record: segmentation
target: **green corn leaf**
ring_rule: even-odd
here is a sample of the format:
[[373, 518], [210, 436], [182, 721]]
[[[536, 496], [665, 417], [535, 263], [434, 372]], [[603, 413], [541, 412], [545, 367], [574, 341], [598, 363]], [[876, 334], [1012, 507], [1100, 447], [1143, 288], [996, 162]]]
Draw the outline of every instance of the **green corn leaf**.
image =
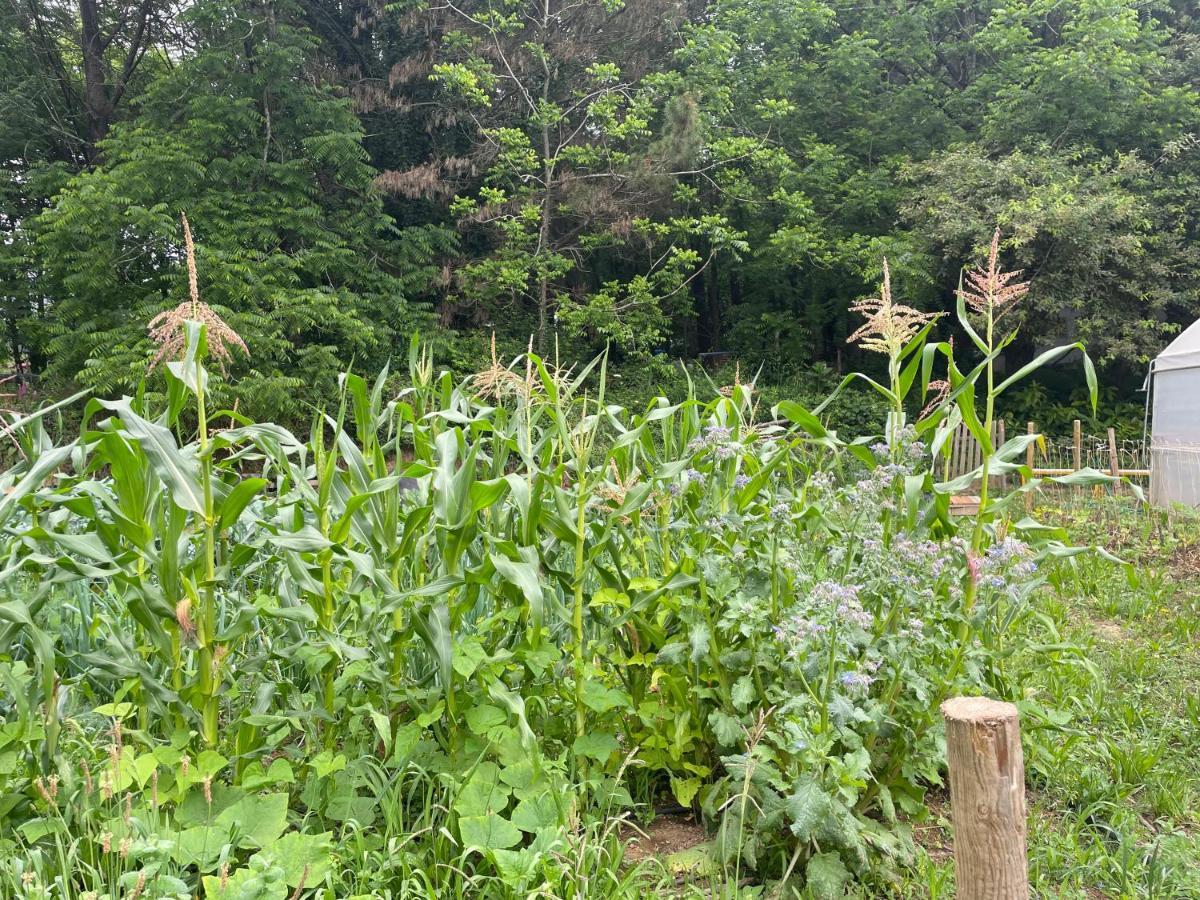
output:
[[814, 437], [823, 438], [827, 436], [828, 432], [818, 417], [800, 404], [789, 400], [785, 400], [776, 405], [773, 411], [774, 415], [786, 418]]
[[126, 397], [116, 401], [101, 401], [103, 406], [117, 413], [126, 430], [142, 447], [159, 477], [168, 488], [172, 500], [182, 508], [202, 515], [205, 511], [204, 500], [198, 467], [194, 458], [188, 457], [182, 453], [169, 429], [144, 419], [131, 409], [130, 398]]
[[36, 458], [28, 470], [14, 486], [0, 500], [0, 524], [6, 523], [21, 500], [37, 489], [46, 479], [51, 474], [70, 458], [74, 445], [65, 445], [41, 454]]
[[219, 526], [221, 530], [227, 530], [237, 522], [245, 508], [266, 485], [266, 479], [255, 477], [241, 480], [218, 505], [219, 519]]

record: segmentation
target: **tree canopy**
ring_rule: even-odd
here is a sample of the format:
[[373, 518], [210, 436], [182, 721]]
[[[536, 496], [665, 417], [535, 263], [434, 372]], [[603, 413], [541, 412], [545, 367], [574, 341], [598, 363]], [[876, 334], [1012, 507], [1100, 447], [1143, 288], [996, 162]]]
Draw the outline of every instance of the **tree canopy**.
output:
[[294, 415], [332, 386], [341, 367], [378, 364], [400, 353], [416, 328], [434, 337], [452, 367], [481, 368], [491, 334], [508, 350], [534, 343], [569, 360], [610, 345], [615, 366], [721, 351], [775, 379], [816, 364], [843, 365], [852, 303], [874, 291], [886, 255], [898, 295], [924, 310], [950, 309], [960, 267], [978, 260], [999, 225], [1006, 259], [1036, 277], [1019, 314], [1039, 321], [1021, 354], [1052, 338], [1079, 338], [1116, 373], [1140, 367], [1180, 325], [1200, 314], [1197, 214], [1200, 185], [1200, 29], [1192, 3], [1132, 0], [875, 2], [836, 0], [464, 0], [460, 1], [198, 0], [194, 3], [27, 0], [0, 12], [0, 104], [7, 125], [0, 137], [0, 303], [13, 367], [109, 393], [132, 389], [152, 354], [144, 324], [185, 292], [178, 214], [186, 211], [196, 231], [202, 294], [243, 334], [251, 353], [236, 361], [239, 401], [264, 414]]

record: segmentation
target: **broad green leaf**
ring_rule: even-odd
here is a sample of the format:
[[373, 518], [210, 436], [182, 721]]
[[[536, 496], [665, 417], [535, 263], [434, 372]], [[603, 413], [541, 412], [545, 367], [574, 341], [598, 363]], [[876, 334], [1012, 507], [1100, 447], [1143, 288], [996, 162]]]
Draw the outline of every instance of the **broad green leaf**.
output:
[[508, 720], [505, 712], [497, 707], [489, 704], [481, 704], [473, 706], [467, 710], [464, 717], [468, 726], [473, 733], [483, 736], [490, 729], [503, 724]]
[[230, 831], [237, 830], [239, 846], [244, 848], [255, 847], [260, 848], [267, 847], [283, 833], [287, 824], [288, 795], [283, 793], [262, 794], [250, 794], [221, 812], [216, 818], [214, 824], [227, 827]]
[[844, 896], [845, 888], [852, 877], [836, 851], [817, 854], [810, 859], [806, 868], [806, 885], [815, 900], [839, 900]]
[[267, 484], [266, 478], [247, 478], [240, 481], [221, 502], [218, 508], [219, 514], [219, 527], [223, 530], [227, 530], [235, 524], [246, 507]]
[[348, 764], [345, 755], [328, 750], [323, 750], [309, 761], [309, 765], [318, 777], [325, 777], [344, 770]]
[[466, 638], [455, 645], [452, 664], [455, 672], [465, 679], [470, 679], [479, 666], [488, 656], [477, 638]]
[[202, 879], [205, 900], [244, 900], [248, 897], [252, 897], [256, 900], [286, 900], [289, 890], [282, 878], [270, 884], [264, 884], [261, 874], [249, 868], [236, 868], [223, 877], [219, 875], [204, 875]]
[[0, 501], [0, 525], [5, 524], [20, 501], [41, 486], [45, 479], [69, 459], [74, 448], [69, 444], [42, 453], [36, 458], [30, 468], [10, 490], [6, 491]]
[[774, 412], [776, 416], [782, 416], [800, 427], [811, 435], [823, 438], [828, 436], [828, 432], [818, 417], [800, 404], [789, 400], [783, 400], [775, 407]]
[[490, 855], [505, 884], [510, 887], [514, 887], [525, 884], [537, 874], [542, 855], [530, 848], [525, 848], [519, 850], [493, 849]]
[[283, 880], [289, 887], [297, 888], [303, 879], [305, 886], [314, 887], [322, 882], [332, 866], [333, 845], [331, 831], [314, 834], [295, 831], [289, 831], [255, 855], [272, 865], [281, 867], [283, 871]]
[[203, 514], [205, 510], [203, 491], [201, 486], [199, 468], [194, 458], [185, 456], [181, 451], [169, 429], [144, 419], [132, 410], [129, 397], [114, 401], [100, 401], [103, 406], [116, 412], [128, 433], [140, 444], [161, 480], [168, 486], [172, 500], [182, 508], [195, 513]]
[[720, 870], [718, 860], [714, 857], [712, 843], [705, 843], [670, 853], [663, 862], [667, 869], [671, 874], [699, 878], [708, 878], [717, 874]]
[[178, 833], [172, 853], [173, 859], [182, 866], [195, 866], [202, 873], [215, 871], [225, 848], [231, 847], [231, 836], [228, 828], [216, 825], [202, 825], [190, 828], [186, 828]]
[[491, 762], [484, 762], [479, 765], [466, 782], [459, 790], [453, 802], [453, 808], [459, 816], [484, 816], [501, 813], [507, 808], [511, 790], [500, 778], [498, 766]]
[[572, 750], [576, 756], [590, 757], [603, 765], [620, 747], [614, 735], [607, 733], [593, 733], [578, 736], [572, 744]]
[[536, 643], [540, 634], [543, 620], [544, 598], [537, 565], [534, 561], [526, 559], [514, 561], [498, 553], [491, 553], [489, 558], [498, 573], [503, 579], [517, 587], [528, 606], [532, 642]]
[[683, 778], [671, 777], [670, 782], [672, 793], [678, 803], [685, 808], [690, 807], [702, 784], [701, 779], [696, 777]]
[[612, 709], [626, 706], [630, 703], [630, 699], [626, 693], [615, 688], [609, 687], [598, 681], [589, 680], [584, 683], [583, 694], [583, 703], [597, 713], [605, 713]]
[[521, 841], [522, 833], [513, 823], [499, 815], [465, 816], [459, 819], [459, 829], [463, 845], [468, 848], [487, 850], [510, 849]]
[[831, 808], [830, 797], [815, 780], [807, 776], [801, 778], [791, 795], [787, 798], [786, 807], [791, 820], [790, 827], [793, 834], [801, 842], [807, 842], [828, 817]]
[[737, 718], [715, 709], [710, 713], [708, 721], [718, 742], [723, 746], [730, 747], [739, 745], [745, 738], [745, 732]]

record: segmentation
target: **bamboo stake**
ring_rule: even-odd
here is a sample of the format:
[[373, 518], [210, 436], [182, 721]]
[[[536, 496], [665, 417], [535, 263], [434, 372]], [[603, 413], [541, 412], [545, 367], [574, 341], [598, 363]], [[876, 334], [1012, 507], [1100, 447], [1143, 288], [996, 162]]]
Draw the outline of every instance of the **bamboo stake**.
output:
[[[1036, 476], [1057, 476], [1070, 475], [1076, 470], [1069, 468], [1034, 468], [1032, 473]], [[1150, 473], [1150, 469], [1121, 469], [1120, 472], [1123, 477], [1149, 477]]]
[[948, 700], [940, 707], [945, 719], [954, 842], [957, 894], [958, 900], [1025, 900], [1029, 897], [1023, 764], [1017, 708], [1012, 704], [979, 697], [959, 697]]
[[[1109, 462], [1110, 474], [1119, 479], [1121, 476], [1120, 464], [1114, 427], [1108, 427], [1107, 432], [1108, 446], [1110, 458]], [[1116, 482], [1113, 486], [1114, 493], [1120, 492], [1120, 483]]]
[[[1026, 465], [1032, 472], [1035, 460], [1035, 443], [1031, 441], [1028, 446], [1026, 452]], [[1032, 491], [1025, 493], [1025, 507], [1027, 512], [1031, 512], [1033, 508], [1033, 494]], [[1035, 423], [1031, 421], [1027, 423], [1027, 434], [1031, 436], [1036, 434]], [[1022, 476], [1023, 482], [1028, 480], [1027, 476]]]

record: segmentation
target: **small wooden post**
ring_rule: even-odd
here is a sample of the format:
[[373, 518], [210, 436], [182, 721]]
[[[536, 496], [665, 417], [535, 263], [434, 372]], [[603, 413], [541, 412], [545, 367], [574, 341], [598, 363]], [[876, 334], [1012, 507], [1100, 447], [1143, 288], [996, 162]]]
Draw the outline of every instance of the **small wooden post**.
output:
[[[1005, 421], [1002, 417], [995, 422], [995, 434], [993, 437], [993, 448], [997, 449], [1006, 443], [1006, 430]], [[1006, 474], [1002, 474], [999, 478], [1001, 488], [1006, 490], [1008, 485], [1008, 479]]]
[[958, 900], [1026, 900], [1029, 896], [1023, 763], [1017, 708], [1012, 704], [979, 697], [957, 697], [943, 703], [941, 709], [945, 722], [954, 841], [957, 894]]
[[[1120, 464], [1114, 426], [1107, 429], [1108, 448], [1110, 457], [1109, 464], [1110, 474], [1114, 477], [1119, 479], [1121, 476]], [[1119, 492], [1121, 483], [1117, 482], [1113, 486], [1114, 493]]]
[[[1035, 461], [1035, 443], [1031, 441], [1028, 446], [1026, 452], [1026, 466], [1032, 471]], [[1025, 507], [1027, 512], [1031, 512], [1033, 508], [1033, 496], [1032, 492], [1027, 492], [1025, 496]], [[1031, 436], [1036, 434], [1035, 423], [1031, 421], [1027, 423], [1027, 434]]]
[[1082, 468], [1082, 439], [1081, 420], [1075, 419], [1073, 425], [1073, 467], [1076, 472]]

